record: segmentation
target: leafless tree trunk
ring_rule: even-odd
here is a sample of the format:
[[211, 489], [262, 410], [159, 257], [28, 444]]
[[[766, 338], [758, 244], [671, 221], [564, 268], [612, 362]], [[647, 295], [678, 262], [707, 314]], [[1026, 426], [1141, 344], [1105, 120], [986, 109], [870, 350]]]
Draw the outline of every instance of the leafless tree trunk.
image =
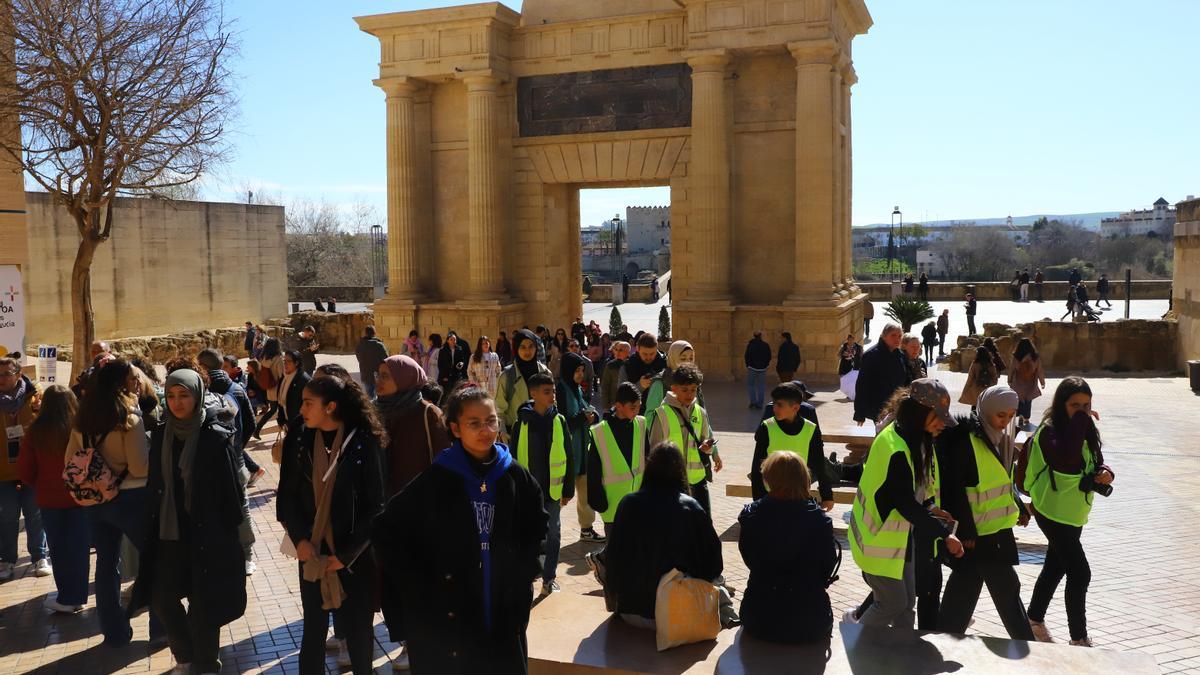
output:
[[226, 155], [222, 134], [235, 108], [225, 61], [235, 49], [219, 0], [8, 0], [0, 9], [0, 121], [19, 121], [22, 133], [16, 138], [0, 138], [0, 150], [19, 161], [24, 172], [72, 215], [81, 238], [72, 271], [73, 367], [77, 373], [87, 367], [89, 346], [95, 338], [90, 271], [97, 249], [113, 235], [113, 201], [120, 195], [170, 195], [174, 187], [190, 185]]

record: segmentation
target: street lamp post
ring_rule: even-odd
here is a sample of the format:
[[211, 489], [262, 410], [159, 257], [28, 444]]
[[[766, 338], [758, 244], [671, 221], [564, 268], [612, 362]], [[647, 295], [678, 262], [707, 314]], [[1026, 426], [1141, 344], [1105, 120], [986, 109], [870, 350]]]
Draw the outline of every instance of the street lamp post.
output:
[[615, 279], [619, 284], [621, 281], [621, 275], [623, 271], [623, 257], [621, 229], [622, 221], [620, 214], [614, 214], [613, 224], [614, 258], [616, 262]]
[[371, 226], [370, 230], [371, 248], [372, 285], [377, 289], [387, 284], [384, 280], [386, 265], [386, 253], [384, 249], [383, 228], [379, 223]]
[[894, 266], [893, 262], [895, 254], [895, 234], [894, 230], [897, 217], [900, 217], [901, 233], [902, 231], [902, 214], [897, 204], [894, 209], [891, 215], [891, 224], [889, 229], [888, 248], [888, 259], [889, 281], [894, 281]]

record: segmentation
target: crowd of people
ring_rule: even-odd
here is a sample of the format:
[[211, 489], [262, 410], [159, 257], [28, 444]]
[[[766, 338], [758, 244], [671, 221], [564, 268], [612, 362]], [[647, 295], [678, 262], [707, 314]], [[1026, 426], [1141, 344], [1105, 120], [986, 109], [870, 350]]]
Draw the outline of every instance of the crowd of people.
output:
[[[120, 646], [131, 641], [130, 617], [148, 608], [151, 639], [167, 641], [180, 673], [218, 671], [221, 628], [245, 613], [247, 577], [255, 572], [247, 492], [264, 473], [246, 450], [272, 420], [279, 428], [270, 450], [279, 473], [275, 515], [286, 534], [284, 550], [296, 559], [303, 617], [299, 672], [322, 673], [327, 648], [355, 673], [371, 672], [374, 614], [380, 608], [391, 639], [405, 646], [392, 665], [427, 672], [525, 672], [525, 630], [534, 596], [556, 593], [562, 511], [573, 502], [588, 565], [604, 587], [608, 607], [632, 626], [655, 629], [659, 581], [672, 569], [708, 585], [721, 626], [740, 625], [762, 639], [793, 644], [829, 638], [834, 618], [827, 588], [837, 580], [841, 552], [828, 515], [838, 482], [859, 485], [849, 518], [851, 551], [872, 593], [842, 620], [870, 625], [964, 632], [985, 583], [1012, 638], [1049, 640], [1045, 610], [1064, 575], [1071, 643], [1089, 646], [1084, 603], [1090, 574], [1079, 538], [1096, 494], [1107, 494], [1115, 473], [1104, 464], [1090, 389], [1081, 378], [1066, 378], [1026, 448], [1017, 446], [1017, 431], [1031, 428], [1031, 400], [1041, 395], [1046, 380], [1035, 346], [1025, 338], [1006, 362], [990, 340], [979, 348], [960, 399], [972, 414], [954, 419], [946, 386], [928, 374], [934, 335], [908, 335], [890, 323], [868, 351], [851, 334], [840, 351], [839, 371], [856, 372], [854, 421], [876, 424], [876, 438], [864, 462], [849, 466], [827, 459], [811, 390], [795, 379], [800, 352], [787, 332], [774, 360], [780, 381], [766, 402], [762, 374], [772, 362], [771, 348], [757, 332], [745, 351], [751, 408], [764, 408], [749, 473], [754, 501], [741, 512], [739, 550], [751, 576], [736, 610], [724, 567], [708, 486], [724, 464], [704, 401], [699, 354], [683, 339], [662, 352], [653, 333], [608, 335], [578, 319], [568, 331], [537, 328], [476, 337], [474, 350], [454, 331], [422, 340], [415, 330], [394, 355], [368, 326], [357, 348], [359, 378], [334, 363], [316, 367], [320, 344], [311, 325], [281, 339], [247, 324], [247, 364], [211, 349], [158, 366], [93, 344], [91, 365], [70, 388], [54, 384], [41, 392], [12, 359], [0, 359], [0, 420], [8, 430], [8, 464], [0, 464], [0, 580], [13, 576], [19, 515], [23, 514], [33, 574], [54, 577], [57, 592], [45, 604], [52, 612], [77, 613], [88, 601], [89, 549], [96, 548], [95, 603], [105, 645]], [[1033, 517], [1051, 543], [1028, 610], [1020, 599], [1013, 529]], [[120, 577], [132, 567], [136, 582], [122, 607]], [[942, 563], [952, 570], [943, 592]]]

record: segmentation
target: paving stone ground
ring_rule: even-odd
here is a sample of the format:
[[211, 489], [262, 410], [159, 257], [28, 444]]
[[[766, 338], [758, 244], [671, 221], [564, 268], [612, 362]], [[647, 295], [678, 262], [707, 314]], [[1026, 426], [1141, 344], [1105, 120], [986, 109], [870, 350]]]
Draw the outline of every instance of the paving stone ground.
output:
[[[1082, 538], [1094, 573], [1088, 599], [1090, 634], [1099, 648], [1143, 651], [1154, 655], [1164, 672], [1200, 672], [1200, 480], [1200, 446], [1193, 426], [1199, 400], [1179, 377], [1098, 377], [1091, 378], [1107, 459], [1117, 473], [1113, 496], [1099, 501]], [[22, 557], [13, 580], [0, 585], [0, 673], [59, 673], [164, 672], [174, 665], [168, 649], [148, 650], [146, 615], [134, 619], [134, 642], [127, 648], [114, 650], [101, 646], [94, 607], [73, 616], [53, 616], [41, 604], [54, 589], [52, 579], [33, 577], [21, 537]], [[296, 564], [277, 552], [282, 529], [273, 519], [277, 472], [265, 443], [251, 448], [255, 458], [267, 468], [267, 475], [251, 492], [258, 571], [248, 582], [249, 605], [245, 616], [222, 630], [222, 659], [226, 673], [296, 672], [301, 620]], [[725, 464], [712, 489], [715, 526], [723, 543], [726, 579], [742, 590], [749, 575], [738, 554], [736, 517], [746, 500], [724, 497], [726, 483], [746, 482], [758, 413], [747, 409], [742, 385], [711, 383], [704, 388]], [[589, 593], [598, 589], [583, 560], [583, 554], [597, 546], [578, 541], [579, 521], [569, 506], [563, 511], [562, 554], [558, 577], [565, 593]], [[849, 507], [837, 506], [834, 512], [835, 529], [846, 552], [839, 581], [830, 590], [835, 612], [858, 603], [868, 591], [847, 549], [841, 515]], [[1045, 540], [1035, 526], [1018, 531], [1022, 597], [1027, 600], [1045, 554]], [[848, 427], [852, 406], [838, 392], [822, 391], [815, 400], [824, 429]], [[1001, 624], [986, 594], [980, 601], [972, 633], [1004, 637]], [[1055, 637], [1066, 638], [1067, 632], [1061, 585], [1046, 620]], [[396, 651], [379, 621], [376, 626], [378, 672], [389, 672], [388, 655]], [[937, 370], [953, 393], [961, 389], [965, 376]], [[322, 361], [335, 360], [355, 371], [353, 357], [322, 357]], [[1048, 396], [1034, 402], [1036, 418], [1048, 403]], [[338, 672], [332, 658], [327, 659], [328, 672]]]

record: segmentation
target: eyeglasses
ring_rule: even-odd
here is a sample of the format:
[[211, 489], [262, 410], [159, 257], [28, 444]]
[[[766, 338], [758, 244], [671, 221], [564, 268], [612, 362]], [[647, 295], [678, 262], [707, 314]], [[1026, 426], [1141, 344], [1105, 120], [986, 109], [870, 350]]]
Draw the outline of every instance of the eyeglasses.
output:
[[482, 432], [485, 429], [498, 432], [500, 423], [499, 418], [492, 417], [482, 421], [474, 420], [463, 423], [463, 427], [469, 431], [476, 433]]

